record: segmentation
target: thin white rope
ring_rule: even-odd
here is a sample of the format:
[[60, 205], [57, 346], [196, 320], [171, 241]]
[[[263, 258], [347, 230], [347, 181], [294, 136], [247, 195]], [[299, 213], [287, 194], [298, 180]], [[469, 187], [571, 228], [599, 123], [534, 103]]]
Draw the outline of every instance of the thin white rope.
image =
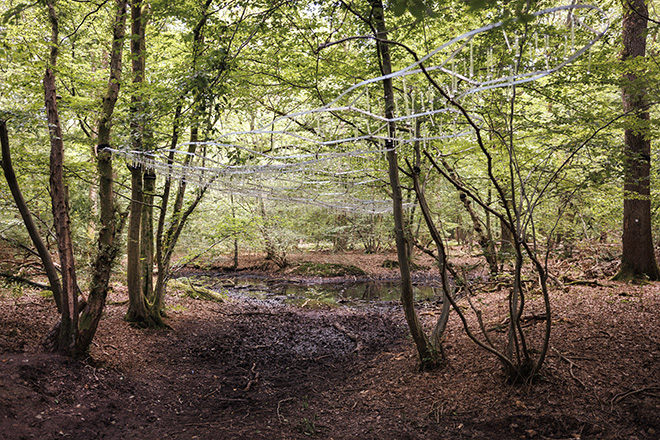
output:
[[[537, 21], [526, 24], [514, 20], [490, 24], [457, 36], [405, 68], [390, 74], [362, 81], [349, 88], [323, 107], [301, 110], [277, 117], [258, 129], [226, 132], [214, 141], [198, 142], [196, 146], [213, 147], [214, 156], [163, 149], [156, 152], [133, 151], [128, 149], [113, 150], [135, 164], [154, 169], [171, 179], [176, 179], [208, 187], [220, 192], [380, 214], [391, 209], [391, 200], [376, 200], [385, 193], [387, 171], [383, 158], [384, 143], [391, 142], [400, 149], [419, 141], [425, 144], [436, 141], [471, 137], [475, 132], [457, 109], [450, 106], [436, 90], [429, 90], [425, 74], [434, 75], [448, 92], [469, 111], [477, 125], [481, 123], [476, 106], [481, 98], [466, 100], [471, 96], [483, 96], [485, 92], [501, 88], [509, 89], [550, 75], [569, 64], [587, 51], [604, 35], [609, 26], [604, 12], [596, 6], [575, 4], [550, 8], [533, 14]], [[370, 88], [386, 79], [397, 81], [397, 109], [404, 112], [389, 119], [381, 114], [378, 106], [372, 106]], [[560, 27], [559, 13], [570, 14], [570, 51], [566, 33], [549, 34], [550, 30]], [[245, 165], [230, 164], [227, 151], [240, 151], [247, 157]], [[189, 157], [188, 166], [176, 161], [169, 163], [167, 155], [173, 153], [177, 157]], [[414, 135], [417, 121], [428, 122], [419, 135]], [[538, 70], [536, 58], [543, 54], [545, 69]], [[270, 145], [270, 152], [261, 151], [251, 145]], [[496, 28], [501, 30], [500, 44], [485, 37], [497, 38]], [[396, 137], [388, 130], [391, 123], [397, 124]], [[540, 36], [545, 44], [545, 50], [538, 50]], [[524, 50], [523, 44], [529, 44], [529, 50]], [[557, 44], [550, 50], [551, 40]], [[498, 69], [506, 74], [497, 76]]]

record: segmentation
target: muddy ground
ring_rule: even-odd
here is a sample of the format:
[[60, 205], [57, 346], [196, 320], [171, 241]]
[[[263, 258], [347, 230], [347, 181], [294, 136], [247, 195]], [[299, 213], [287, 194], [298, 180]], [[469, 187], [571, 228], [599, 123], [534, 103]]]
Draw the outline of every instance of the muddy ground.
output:
[[[176, 290], [168, 298], [169, 330], [138, 330], [123, 322], [126, 294], [120, 283], [116, 283], [89, 358], [77, 361], [42, 351], [40, 342], [56, 319], [53, 302], [28, 288], [4, 287], [0, 296], [0, 438], [5, 439], [307, 439], [659, 439], [660, 435], [660, 284], [630, 285], [608, 281], [607, 272], [577, 259], [557, 268], [567, 282], [553, 285], [552, 301], [555, 322], [550, 352], [540, 379], [533, 385], [506, 384], [498, 361], [468, 340], [458, 320], [453, 316], [446, 338], [447, 366], [432, 372], [421, 372], [399, 305], [364, 308], [316, 305], [312, 309], [231, 297], [220, 303], [193, 299]], [[352, 262], [379, 279], [397, 275], [395, 270], [381, 268], [382, 259], [394, 257], [350, 254], [301, 255], [298, 259]], [[494, 339], [501, 337], [496, 324], [505, 317], [500, 306], [503, 291], [477, 291], [474, 299], [485, 308]], [[419, 313], [427, 326], [433, 326], [438, 306], [429, 302], [419, 304]], [[532, 295], [528, 311], [535, 314], [541, 301]], [[572, 279], [589, 278], [589, 285], [569, 285]], [[530, 332], [543, 323], [530, 320]]]

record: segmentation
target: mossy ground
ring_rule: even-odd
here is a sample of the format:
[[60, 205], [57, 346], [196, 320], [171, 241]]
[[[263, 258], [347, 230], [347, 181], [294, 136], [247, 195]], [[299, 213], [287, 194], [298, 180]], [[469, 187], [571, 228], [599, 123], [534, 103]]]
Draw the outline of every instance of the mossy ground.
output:
[[324, 263], [306, 262], [301, 264], [292, 271], [293, 274], [303, 276], [333, 277], [354, 276], [364, 276], [368, 274], [362, 269], [356, 266], [348, 264], [348, 265], [333, 263]]

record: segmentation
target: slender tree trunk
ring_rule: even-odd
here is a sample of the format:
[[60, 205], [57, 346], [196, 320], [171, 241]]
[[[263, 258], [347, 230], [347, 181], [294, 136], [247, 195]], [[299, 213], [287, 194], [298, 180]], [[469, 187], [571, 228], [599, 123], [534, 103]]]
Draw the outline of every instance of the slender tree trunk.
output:
[[62, 290], [59, 276], [56, 269], [51, 256], [40, 234], [21, 191], [12, 165], [6, 121], [0, 120], [0, 141], [2, 152], [2, 166], [4, 174], [13, 197], [21, 215], [23, 221], [45, 269], [54, 298], [59, 312], [62, 313]]
[[[239, 262], [239, 252], [238, 235], [234, 229], [233, 235], [233, 263], [230, 269], [234, 270], [238, 268]], [[236, 211], [234, 201], [234, 195], [230, 193], [231, 212], [232, 218], [234, 221], [234, 228], [236, 224]]]
[[447, 325], [451, 307], [451, 302], [449, 296], [452, 295], [451, 288], [449, 284], [449, 278], [447, 257], [443, 240], [433, 221], [431, 212], [428, 206], [423, 189], [419, 181], [418, 169], [411, 167], [414, 191], [415, 191], [422, 215], [429, 231], [438, 251], [438, 265], [442, 279], [443, 299], [443, 305], [442, 309], [431, 336], [431, 342], [435, 350], [443, 355], [443, 349], [442, 345], [444, 338], [444, 333]]
[[49, 182], [54, 223], [58, 244], [58, 251], [62, 273], [62, 291], [61, 318], [56, 338], [52, 343], [55, 350], [73, 354], [77, 336], [78, 324], [78, 290], [68, 208], [67, 191], [64, 180], [64, 150], [63, 137], [58, 110], [54, 68], [57, 63], [59, 38], [58, 33], [58, 20], [53, 0], [47, 0], [46, 4], [51, 25], [51, 47], [49, 64], [46, 69], [43, 81], [45, 94], [45, 104], [50, 137], [51, 150], [50, 155], [50, 177]]
[[[410, 270], [410, 261], [409, 248], [405, 234], [404, 215], [401, 190], [399, 179], [398, 158], [394, 142], [390, 140], [386, 144], [387, 150], [388, 170], [393, 202], [393, 213], [395, 228], [395, 235], [398, 259], [401, 277], [401, 293], [405, 316], [419, 355], [422, 368], [434, 368], [438, 363], [439, 354], [433, 348], [422, 327], [415, 309], [413, 288]], [[381, 63], [381, 70], [383, 75], [389, 75], [392, 71], [389, 47], [386, 41], [388, 37], [384, 17], [382, 0], [369, 0], [372, 11], [372, 21], [376, 30], [378, 52]], [[396, 134], [396, 125], [392, 120], [394, 116], [394, 93], [391, 79], [387, 78], [383, 82], [385, 106], [385, 117], [389, 119], [389, 135], [392, 140]]]
[[[649, 127], [649, 105], [646, 86], [635, 71], [627, 68], [623, 78], [622, 95], [623, 111], [632, 113], [630, 125], [625, 131], [624, 162], [624, 202], [623, 235], [622, 239], [623, 249], [621, 268], [615, 279], [624, 280], [640, 277], [647, 277], [651, 280], [660, 280], [660, 272], [654, 253], [651, 222], [650, 176], [651, 149]], [[623, 51], [621, 56], [622, 62], [645, 57], [648, 20], [648, 10], [644, 0], [623, 0]]]
[[[185, 181], [181, 181], [172, 207], [171, 222], [166, 232], [165, 227], [172, 188], [172, 181], [168, 176], [165, 184], [157, 227], [156, 237], [156, 254], [157, 276], [154, 291], [154, 295], [152, 307], [154, 313], [164, 314], [164, 300], [166, 284], [169, 276], [172, 255], [180, 234], [187, 218], [193, 210], [187, 209], [183, 210], [184, 199], [187, 185]], [[208, 19], [208, 10], [213, 0], [206, 0], [202, 8], [201, 17], [193, 31], [193, 51], [192, 70], [196, 70], [197, 60], [203, 48], [203, 31]], [[183, 167], [188, 166], [197, 148], [199, 125], [197, 110], [193, 108], [190, 142], [188, 149], [189, 154], [185, 156]], [[176, 109], [174, 118], [171, 151], [167, 161], [170, 166], [174, 163], [174, 151], [177, 146], [180, 128], [179, 126], [182, 113], [182, 108], [180, 104]], [[193, 209], [197, 206], [205, 190], [203, 190], [189, 207]], [[199, 93], [193, 93], [193, 107], [197, 105], [199, 97]]]
[[[165, 223], [167, 218], [169, 202], [172, 184], [172, 179], [168, 174], [164, 185], [159, 215], [155, 240], [156, 250], [157, 277], [154, 292], [154, 306], [158, 309], [161, 316], [164, 315], [164, 303], [165, 287], [169, 270], [169, 261], [165, 262], [165, 255], [167, 251], [165, 248], [164, 235]], [[173, 166], [175, 156], [174, 152], [177, 148], [179, 133], [179, 125], [182, 112], [182, 105], [176, 107], [173, 125], [173, 129], [170, 148], [170, 152], [168, 156], [168, 165]]]
[[99, 179], [99, 205], [100, 209], [99, 230], [97, 241], [97, 252], [92, 268], [92, 276], [87, 303], [79, 318], [79, 330], [76, 350], [79, 354], [87, 352], [98, 327], [107, 296], [109, 281], [113, 265], [119, 252], [119, 247], [116, 241], [118, 232], [116, 206], [113, 187], [113, 169], [112, 154], [109, 150], [110, 146], [110, 137], [114, 108], [119, 95], [121, 80], [121, 69], [127, 10], [127, 0], [116, 0], [116, 13], [113, 29], [113, 38], [108, 86], [103, 102], [102, 111], [98, 126], [98, 142], [96, 162]]
[[44, 79], [45, 96], [51, 142], [50, 167], [50, 187], [53, 217], [58, 244], [58, 251], [62, 273], [62, 314], [59, 334], [55, 349], [69, 353], [73, 351], [77, 333], [78, 286], [75, 271], [75, 263], [68, 210], [67, 190], [64, 181], [63, 167], [64, 161], [64, 153], [61, 128], [57, 109], [55, 79], [50, 67], [46, 72]]

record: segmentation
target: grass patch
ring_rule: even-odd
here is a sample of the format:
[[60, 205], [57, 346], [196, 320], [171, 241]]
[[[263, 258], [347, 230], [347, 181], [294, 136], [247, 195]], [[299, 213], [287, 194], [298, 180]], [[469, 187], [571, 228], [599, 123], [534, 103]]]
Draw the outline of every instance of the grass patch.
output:
[[174, 312], [184, 312], [188, 311], [188, 308], [182, 305], [178, 304], [169, 306], [171, 305], [166, 306], [166, 309], [171, 311]]
[[346, 276], [364, 276], [368, 274], [365, 271], [358, 267], [353, 265], [345, 265], [334, 263], [319, 263], [307, 262], [301, 264], [292, 271], [293, 274], [304, 276], [333, 277]]
[[168, 288], [183, 292], [185, 295], [195, 299], [207, 300], [217, 302], [223, 302], [227, 299], [226, 295], [207, 288], [200, 285], [194, 285], [191, 279], [183, 278], [168, 280]]

